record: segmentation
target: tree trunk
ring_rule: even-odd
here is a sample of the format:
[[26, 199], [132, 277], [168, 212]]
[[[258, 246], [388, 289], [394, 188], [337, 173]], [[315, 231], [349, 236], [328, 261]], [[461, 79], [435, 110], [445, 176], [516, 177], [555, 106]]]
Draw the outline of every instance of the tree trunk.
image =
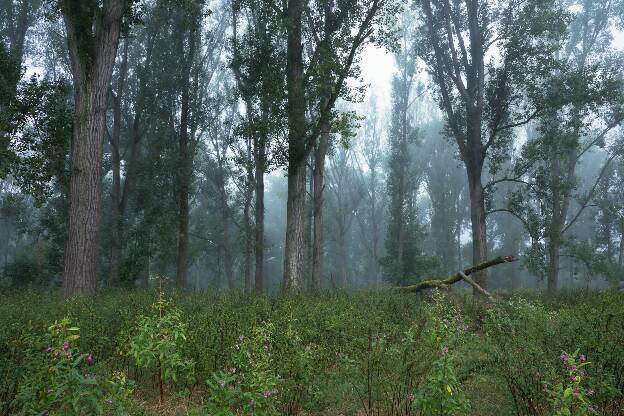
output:
[[71, 167], [69, 191], [68, 230], [65, 246], [63, 274], [63, 291], [65, 297], [83, 294], [94, 294], [97, 284], [97, 270], [99, 243], [98, 237], [100, 220], [102, 141], [105, 129], [106, 106], [114, 62], [117, 50], [122, 16], [125, 8], [125, 0], [111, 0], [106, 3], [101, 14], [96, 14], [101, 21], [94, 22], [95, 36], [85, 32], [83, 18], [93, 19], [93, 14], [84, 11], [83, 6], [67, 0], [61, 3], [65, 24], [74, 84], [75, 104], [73, 133], [71, 151]]
[[178, 246], [176, 280], [176, 287], [182, 289], [186, 287], [188, 270], [189, 230], [189, 193], [192, 171], [192, 155], [189, 142], [190, 86], [191, 70], [195, 56], [196, 43], [197, 39], [197, 30], [191, 28], [188, 40], [188, 45], [189, 49], [184, 64], [181, 97], [180, 130], [178, 139], [179, 145], [179, 178], [178, 202], [179, 206], [178, 217]]
[[314, 161], [313, 180], [314, 184], [313, 195], [313, 230], [312, 267], [311, 288], [316, 291], [321, 289], [323, 268], [323, 211], [324, 171], [325, 161], [329, 139], [329, 126], [324, 126], [324, 131], [321, 133], [319, 142], [314, 153]]
[[264, 290], [264, 180], [266, 151], [265, 147], [266, 143], [265, 136], [257, 138], [254, 154], [255, 160], [255, 202], [255, 268], [254, 285], [256, 291], [262, 293]]
[[128, 40], [126, 40], [123, 47], [122, 60], [119, 71], [119, 77], [113, 98], [113, 130], [110, 138], [112, 171], [111, 204], [111, 253], [109, 277], [109, 285], [117, 283], [119, 279], [119, 273], [121, 257], [121, 168], [120, 145], [122, 114], [122, 100], [127, 72], [128, 48]]
[[[487, 259], [486, 216], [484, 200], [484, 191], [481, 180], [481, 169], [470, 164], [466, 164], [469, 177], [470, 211], [471, 219], [472, 250], [473, 254], [473, 264], [479, 264], [483, 262]], [[483, 270], [478, 272], [474, 275], [474, 279], [477, 284], [487, 290], [487, 272]], [[477, 290], [472, 291], [477, 294]]]
[[252, 165], [252, 138], [248, 136], [247, 145], [247, 153], [246, 157], [247, 163], [247, 182], [245, 190], [245, 198], [243, 214], [244, 219], [245, 235], [244, 271], [244, 289], [245, 293], [250, 293], [252, 288], [251, 274], [252, 240], [252, 228], [250, 211], [254, 190], [254, 173]]
[[285, 242], [283, 288], [287, 291], [297, 291], [303, 288], [303, 278], [305, 271], [305, 249], [306, 245], [305, 218], [306, 156], [306, 132], [304, 83], [302, 45], [302, 22], [303, 0], [289, 0], [287, 14], [288, 28], [287, 51], [287, 98], [288, 130], [288, 189], [286, 238]]

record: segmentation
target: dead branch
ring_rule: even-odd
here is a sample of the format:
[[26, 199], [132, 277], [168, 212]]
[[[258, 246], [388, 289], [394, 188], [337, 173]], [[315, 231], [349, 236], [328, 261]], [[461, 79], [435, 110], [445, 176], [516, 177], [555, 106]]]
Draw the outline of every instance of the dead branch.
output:
[[518, 260], [513, 256], [501, 256], [490, 260], [486, 261], [459, 272], [445, 279], [432, 279], [424, 280], [414, 285], [404, 286], [398, 289], [404, 292], [418, 292], [425, 289], [434, 288], [445, 288], [445, 287], [458, 282], [464, 280], [491, 299], [491, 295], [469, 277], [472, 274], [490, 267], [505, 263], [509, 263]]

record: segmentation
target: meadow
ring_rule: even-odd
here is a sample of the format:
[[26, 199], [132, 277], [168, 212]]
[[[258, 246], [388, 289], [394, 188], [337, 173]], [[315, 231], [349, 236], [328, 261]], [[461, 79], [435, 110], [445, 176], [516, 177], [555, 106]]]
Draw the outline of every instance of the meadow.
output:
[[0, 300], [0, 414], [25, 414], [70, 415], [74, 414], [191, 415], [555, 415], [624, 415], [624, 292], [564, 292], [551, 297], [532, 293], [498, 294], [494, 303], [467, 294], [430, 292], [421, 296], [388, 291], [271, 296], [125, 290], [101, 291], [97, 296], [64, 301], [60, 293], [43, 293], [35, 291], [3, 291]]

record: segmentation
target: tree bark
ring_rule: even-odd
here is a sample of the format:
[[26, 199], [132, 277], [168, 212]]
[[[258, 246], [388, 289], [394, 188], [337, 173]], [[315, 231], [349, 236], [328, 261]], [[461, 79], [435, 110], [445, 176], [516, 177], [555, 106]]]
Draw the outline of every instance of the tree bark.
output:
[[[74, 85], [75, 103], [73, 133], [71, 151], [71, 167], [69, 191], [68, 224], [68, 232], [65, 247], [63, 273], [63, 291], [65, 297], [94, 293], [97, 285], [97, 270], [99, 225], [100, 221], [102, 142], [105, 129], [106, 106], [114, 62], [117, 50], [122, 17], [125, 7], [125, 0], [111, 0], [105, 3], [102, 13], [95, 13], [86, 6], [69, 0], [65, 0], [61, 4], [65, 24]], [[91, 21], [94, 15], [99, 20], [88, 27], [95, 27], [95, 34], [88, 33], [84, 21]]]
[[112, 184], [111, 189], [111, 252], [109, 279], [109, 284], [115, 284], [119, 279], [119, 273], [121, 257], [121, 214], [120, 210], [121, 188], [121, 169], [120, 144], [122, 116], [122, 100], [127, 72], [128, 48], [128, 39], [124, 43], [122, 58], [119, 71], [119, 76], [113, 97], [113, 131], [110, 137], [111, 153]]
[[289, 0], [286, 14], [288, 24], [287, 49], [287, 100], [288, 130], [288, 189], [286, 238], [285, 242], [283, 288], [287, 291], [298, 291], [303, 289], [303, 278], [305, 271], [305, 252], [306, 242], [305, 221], [306, 153], [306, 132], [304, 82], [302, 46], [302, 22], [303, 0]]
[[255, 185], [255, 262], [254, 287], [256, 291], [262, 293], [264, 290], [264, 175], [266, 167], [266, 139], [264, 135], [255, 139], [256, 143], [254, 147], [255, 169], [254, 175]]
[[[473, 264], [479, 264], [487, 259], [486, 217], [484, 198], [484, 191], [481, 180], [481, 169], [473, 166], [471, 168], [467, 163], [467, 169], [469, 176], [470, 210], [471, 218], [472, 251], [473, 253]], [[477, 284], [487, 290], [487, 275], [484, 269], [475, 274], [474, 279]], [[475, 288], [475, 294], [480, 292]]]
[[324, 131], [321, 133], [319, 142], [314, 153], [314, 161], [313, 180], [314, 184], [313, 195], [313, 232], [312, 265], [311, 286], [312, 290], [316, 291], [320, 289], [322, 284], [323, 262], [323, 208], [324, 177], [325, 161], [329, 140], [329, 126], [324, 126]]
[[178, 205], [179, 209], [178, 216], [178, 247], [177, 258], [176, 287], [182, 289], [186, 287], [188, 270], [189, 230], [189, 196], [192, 171], [192, 153], [190, 149], [189, 137], [190, 93], [191, 70], [195, 56], [195, 52], [197, 40], [197, 31], [193, 28], [189, 28], [188, 45], [188, 52], [184, 62], [182, 87], [181, 94], [181, 106], [179, 134], [178, 140], [179, 148], [179, 162]]
[[[464, 276], [470, 276], [488, 268], [500, 264], [512, 262], [518, 260], [513, 256], [501, 256], [491, 260], [482, 262], [464, 270], [456, 273], [444, 279], [426, 279], [414, 285], [399, 287], [398, 290], [405, 292], [417, 292], [431, 288], [442, 288], [458, 282], [464, 279]], [[480, 289], [472, 287], [483, 295], [482, 286]]]

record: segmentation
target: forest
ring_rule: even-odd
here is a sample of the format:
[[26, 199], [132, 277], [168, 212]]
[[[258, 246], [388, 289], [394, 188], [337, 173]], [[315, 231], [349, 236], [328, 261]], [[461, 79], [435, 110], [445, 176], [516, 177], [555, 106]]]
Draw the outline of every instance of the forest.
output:
[[624, 0], [0, 0], [0, 415], [121, 415], [530, 416], [624, 416]]

